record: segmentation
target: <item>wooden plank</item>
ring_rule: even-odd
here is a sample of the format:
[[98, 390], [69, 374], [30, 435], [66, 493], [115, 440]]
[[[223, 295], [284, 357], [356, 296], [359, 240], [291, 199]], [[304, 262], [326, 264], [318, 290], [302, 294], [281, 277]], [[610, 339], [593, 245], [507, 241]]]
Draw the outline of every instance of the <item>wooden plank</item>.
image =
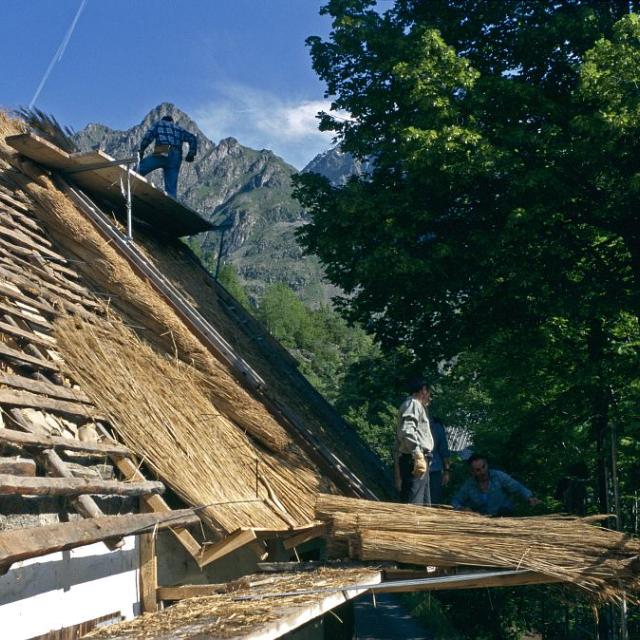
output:
[[0, 281], [0, 295], [8, 298], [14, 301], [20, 302], [30, 307], [39, 311], [44, 312], [51, 316], [55, 316], [59, 315], [58, 311], [48, 303], [33, 297], [25, 295], [19, 288]]
[[8, 228], [0, 225], [0, 235], [1, 235], [7, 238], [13, 243], [34, 251], [41, 255], [49, 257], [66, 263], [66, 258], [60, 254], [39, 243], [35, 239], [23, 232], [18, 230]]
[[143, 533], [139, 537], [140, 570], [139, 574], [140, 596], [140, 600], [142, 613], [152, 613], [158, 610], [157, 593], [158, 586], [157, 579], [157, 562], [155, 541], [156, 537], [154, 533]]
[[238, 529], [220, 541], [211, 545], [204, 547], [198, 563], [201, 568], [256, 540], [257, 537], [253, 529]]
[[80, 389], [72, 388], [43, 381], [12, 374], [0, 374], [0, 385], [4, 385], [19, 389], [41, 394], [56, 398], [82, 403], [92, 404], [91, 399]]
[[0, 474], [9, 474], [17, 476], [27, 476], [34, 477], [36, 474], [36, 465], [35, 460], [15, 457], [2, 457], [0, 460]]
[[56, 269], [56, 263], [47, 261], [40, 256], [32, 253], [16, 255], [15, 251], [10, 251], [2, 244], [0, 244], [0, 254], [4, 263], [10, 262], [15, 267], [21, 266], [40, 276], [51, 283], [63, 286], [85, 297], [92, 296], [87, 288], [72, 280], [65, 274]]
[[6, 137], [5, 142], [18, 151], [27, 157], [48, 167], [56, 169], [61, 169], [70, 168], [74, 166], [69, 154], [65, 152], [45, 139], [30, 133], [25, 133]]
[[52, 361], [45, 360], [28, 355], [21, 351], [11, 348], [0, 342], [0, 356], [17, 363], [19, 366], [27, 365], [32, 368], [57, 372], [60, 370], [59, 366]]
[[303, 544], [311, 540], [315, 539], [324, 535], [326, 531], [326, 528], [324, 524], [320, 524], [294, 535], [286, 539], [283, 543], [284, 548], [288, 550]]
[[[86, 297], [80, 296], [63, 287], [47, 282], [41, 279], [33, 280], [14, 272], [15, 270], [7, 267], [7, 264], [0, 266], [0, 275], [5, 279], [18, 287], [22, 290], [37, 296], [46, 298], [48, 300], [67, 305], [81, 305], [93, 309], [101, 309], [101, 304]], [[22, 274], [25, 270], [20, 270]]]
[[[202, 553], [202, 547], [187, 529], [176, 527], [171, 529], [172, 533], [189, 553], [197, 561], [200, 557]], [[145, 478], [130, 458], [121, 456], [117, 454], [112, 456], [112, 460], [127, 481], [143, 481]], [[152, 511], [158, 513], [170, 513], [171, 509], [162, 497], [158, 495], [140, 497], [141, 502]]]
[[0, 200], [1, 200], [8, 204], [12, 207], [21, 211], [25, 213], [29, 213], [29, 208], [21, 202], [17, 200], [7, 193], [6, 193], [4, 189], [0, 189]]
[[89, 478], [31, 477], [23, 477], [5, 474], [0, 474], [0, 495], [68, 496], [91, 495], [115, 495], [131, 497], [137, 497], [143, 495], [163, 493], [165, 487], [161, 482], [149, 481], [134, 483]]
[[19, 407], [29, 407], [51, 412], [77, 416], [90, 420], [109, 421], [104, 415], [100, 414], [90, 405], [72, 401], [55, 399], [47, 396], [35, 394], [24, 391], [18, 391], [6, 388], [0, 388], [0, 405]]
[[60, 524], [13, 530], [0, 532], [0, 566], [6, 566], [18, 561], [91, 544], [112, 538], [147, 532], [156, 528], [161, 529], [174, 526], [184, 526], [196, 523], [200, 521], [189, 508], [165, 514], [141, 514], [109, 516]]
[[2, 226], [7, 226], [24, 234], [33, 239], [36, 243], [41, 244], [50, 249], [53, 247], [53, 243], [46, 237], [44, 230], [40, 228], [34, 229], [27, 223], [25, 224], [26, 220], [32, 221], [22, 214], [13, 209], [6, 207], [1, 207], [8, 215], [2, 217]]
[[31, 325], [37, 326], [48, 331], [52, 331], [53, 327], [51, 323], [41, 316], [26, 311], [13, 304], [0, 301], [0, 312], [10, 315], [10, 316], [27, 322]]
[[55, 348], [55, 340], [50, 337], [43, 337], [36, 334], [32, 331], [22, 329], [5, 322], [0, 321], [0, 331], [15, 337], [20, 338], [37, 345], [43, 346], [46, 348]]
[[[212, 224], [195, 211], [166, 194], [137, 173], [131, 172], [131, 179], [134, 205], [133, 210], [135, 218], [142, 220], [169, 235], [184, 236], [211, 230]], [[31, 133], [6, 137], [7, 143], [29, 158], [43, 165], [56, 170], [73, 169], [113, 161], [112, 157], [100, 151], [84, 153], [67, 154], [47, 141]], [[117, 164], [108, 167], [70, 174], [67, 178], [89, 193], [96, 194], [118, 203], [124, 203], [120, 188], [121, 181], [125, 183], [127, 175], [127, 168]]]
[[[79, 440], [68, 438], [29, 433], [25, 433], [12, 429], [0, 429], [0, 442], [4, 442], [26, 447], [33, 447], [39, 449], [56, 449], [106, 455], [130, 456], [131, 452], [127, 447], [109, 441], [104, 443], [83, 442]], [[144, 477], [140, 476], [136, 481], [143, 481]]]

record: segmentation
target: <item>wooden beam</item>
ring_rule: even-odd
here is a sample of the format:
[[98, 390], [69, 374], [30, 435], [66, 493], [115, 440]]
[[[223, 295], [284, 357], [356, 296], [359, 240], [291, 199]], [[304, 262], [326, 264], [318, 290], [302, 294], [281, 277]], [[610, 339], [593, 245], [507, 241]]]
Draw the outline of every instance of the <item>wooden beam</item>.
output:
[[68, 496], [89, 495], [115, 495], [133, 497], [143, 495], [163, 493], [164, 485], [160, 482], [150, 482], [129, 483], [118, 481], [86, 478], [22, 477], [0, 473], [0, 495]]
[[[175, 527], [170, 531], [178, 540], [193, 558], [198, 561], [202, 553], [202, 547], [187, 529], [183, 528]], [[127, 481], [141, 481], [145, 480], [144, 476], [130, 458], [121, 456], [116, 454], [111, 456], [114, 463]], [[143, 504], [152, 511], [158, 513], [170, 513], [171, 509], [160, 495], [152, 495], [150, 496], [142, 496], [140, 499]]]
[[9, 474], [17, 476], [27, 476], [34, 477], [36, 474], [36, 465], [35, 460], [15, 457], [2, 457], [0, 460], [0, 474]]
[[110, 516], [86, 520], [68, 522], [61, 524], [19, 529], [0, 532], [0, 565], [9, 565], [18, 561], [107, 540], [111, 538], [143, 533], [157, 528], [162, 529], [174, 526], [184, 526], [196, 523], [200, 521], [189, 508], [165, 514], [141, 514]]
[[4, 374], [0, 374], [0, 383], [7, 386], [18, 389], [49, 396], [55, 398], [81, 403], [92, 404], [91, 399], [80, 389], [71, 388], [55, 384], [18, 375]]
[[97, 412], [93, 406], [77, 402], [65, 400], [60, 400], [37, 394], [5, 388], [0, 388], [0, 405], [19, 407], [29, 407], [56, 413], [61, 413], [81, 417], [87, 420], [93, 420], [108, 421], [107, 417]]
[[0, 442], [10, 443], [18, 446], [31, 447], [41, 449], [55, 449], [84, 452], [94, 454], [107, 455], [130, 456], [132, 452], [126, 447], [112, 442], [100, 443], [84, 442], [69, 438], [25, 433], [12, 429], [4, 429], [0, 428]]
[[309, 541], [324, 535], [326, 531], [326, 528], [324, 524], [319, 524], [307, 530], [296, 534], [286, 539], [283, 543], [284, 548], [288, 550], [303, 544]]
[[139, 536], [140, 569], [139, 576], [141, 609], [143, 613], [152, 613], [158, 610], [157, 593], [158, 586], [157, 581], [157, 562], [155, 541], [156, 537], [154, 533], [144, 533]]
[[211, 545], [204, 547], [200, 557], [197, 562], [201, 568], [256, 540], [257, 537], [253, 529], [238, 529], [220, 541]]

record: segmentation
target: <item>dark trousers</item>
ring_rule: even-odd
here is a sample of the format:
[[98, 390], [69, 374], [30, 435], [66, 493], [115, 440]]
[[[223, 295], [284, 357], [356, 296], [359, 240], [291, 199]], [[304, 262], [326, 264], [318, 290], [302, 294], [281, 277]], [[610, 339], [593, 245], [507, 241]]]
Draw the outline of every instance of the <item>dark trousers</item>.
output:
[[177, 147], [172, 147], [167, 156], [159, 155], [150, 155], [141, 160], [137, 171], [140, 175], [145, 176], [152, 171], [162, 168], [164, 176], [165, 191], [175, 199], [177, 196], [177, 188], [178, 178], [182, 157], [181, 149]]
[[[444, 504], [444, 492], [442, 482], [442, 471], [429, 472], [429, 479], [430, 497], [431, 499], [430, 504], [436, 505], [437, 504]], [[425, 499], [425, 505], [427, 502]]]
[[401, 489], [400, 494], [402, 503], [414, 504], [422, 506], [425, 502], [425, 495], [428, 496], [428, 487], [429, 473], [425, 473], [422, 477], [417, 478], [412, 475], [414, 462], [412, 454], [401, 454], [399, 457], [399, 468], [401, 480]]

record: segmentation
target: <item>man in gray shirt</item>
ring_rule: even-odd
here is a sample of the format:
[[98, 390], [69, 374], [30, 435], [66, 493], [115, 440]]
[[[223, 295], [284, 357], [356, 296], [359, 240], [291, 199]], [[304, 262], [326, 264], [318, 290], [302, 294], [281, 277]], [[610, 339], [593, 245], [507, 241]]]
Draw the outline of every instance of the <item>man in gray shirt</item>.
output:
[[428, 460], [431, 456], [434, 444], [426, 409], [430, 402], [431, 396], [431, 390], [426, 380], [420, 378], [412, 381], [409, 385], [410, 396], [400, 406], [396, 431], [395, 453], [396, 480], [402, 502], [419, 505], [424, 503], [425, 491], [428, 491]]

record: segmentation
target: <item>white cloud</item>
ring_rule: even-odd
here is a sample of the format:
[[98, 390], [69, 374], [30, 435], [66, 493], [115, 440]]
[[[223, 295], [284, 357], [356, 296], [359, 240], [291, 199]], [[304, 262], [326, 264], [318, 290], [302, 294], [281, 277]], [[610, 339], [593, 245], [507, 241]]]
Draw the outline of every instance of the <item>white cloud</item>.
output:
[[195, 110], [194, 117], [205, 134], [215, 142], [225, 137], [234, 136], [243, 145], [259, 149], [270, 149], [296, 167], [301, 168], [317, 154], [333, 146], [331, 133], [318, 131], [317, 112], [330, 110], [330, 102], [319, 100], [288, 100], [267, 92], [240, 85], [227, 84], [215, 86], [216, 96], [211, 102]]

